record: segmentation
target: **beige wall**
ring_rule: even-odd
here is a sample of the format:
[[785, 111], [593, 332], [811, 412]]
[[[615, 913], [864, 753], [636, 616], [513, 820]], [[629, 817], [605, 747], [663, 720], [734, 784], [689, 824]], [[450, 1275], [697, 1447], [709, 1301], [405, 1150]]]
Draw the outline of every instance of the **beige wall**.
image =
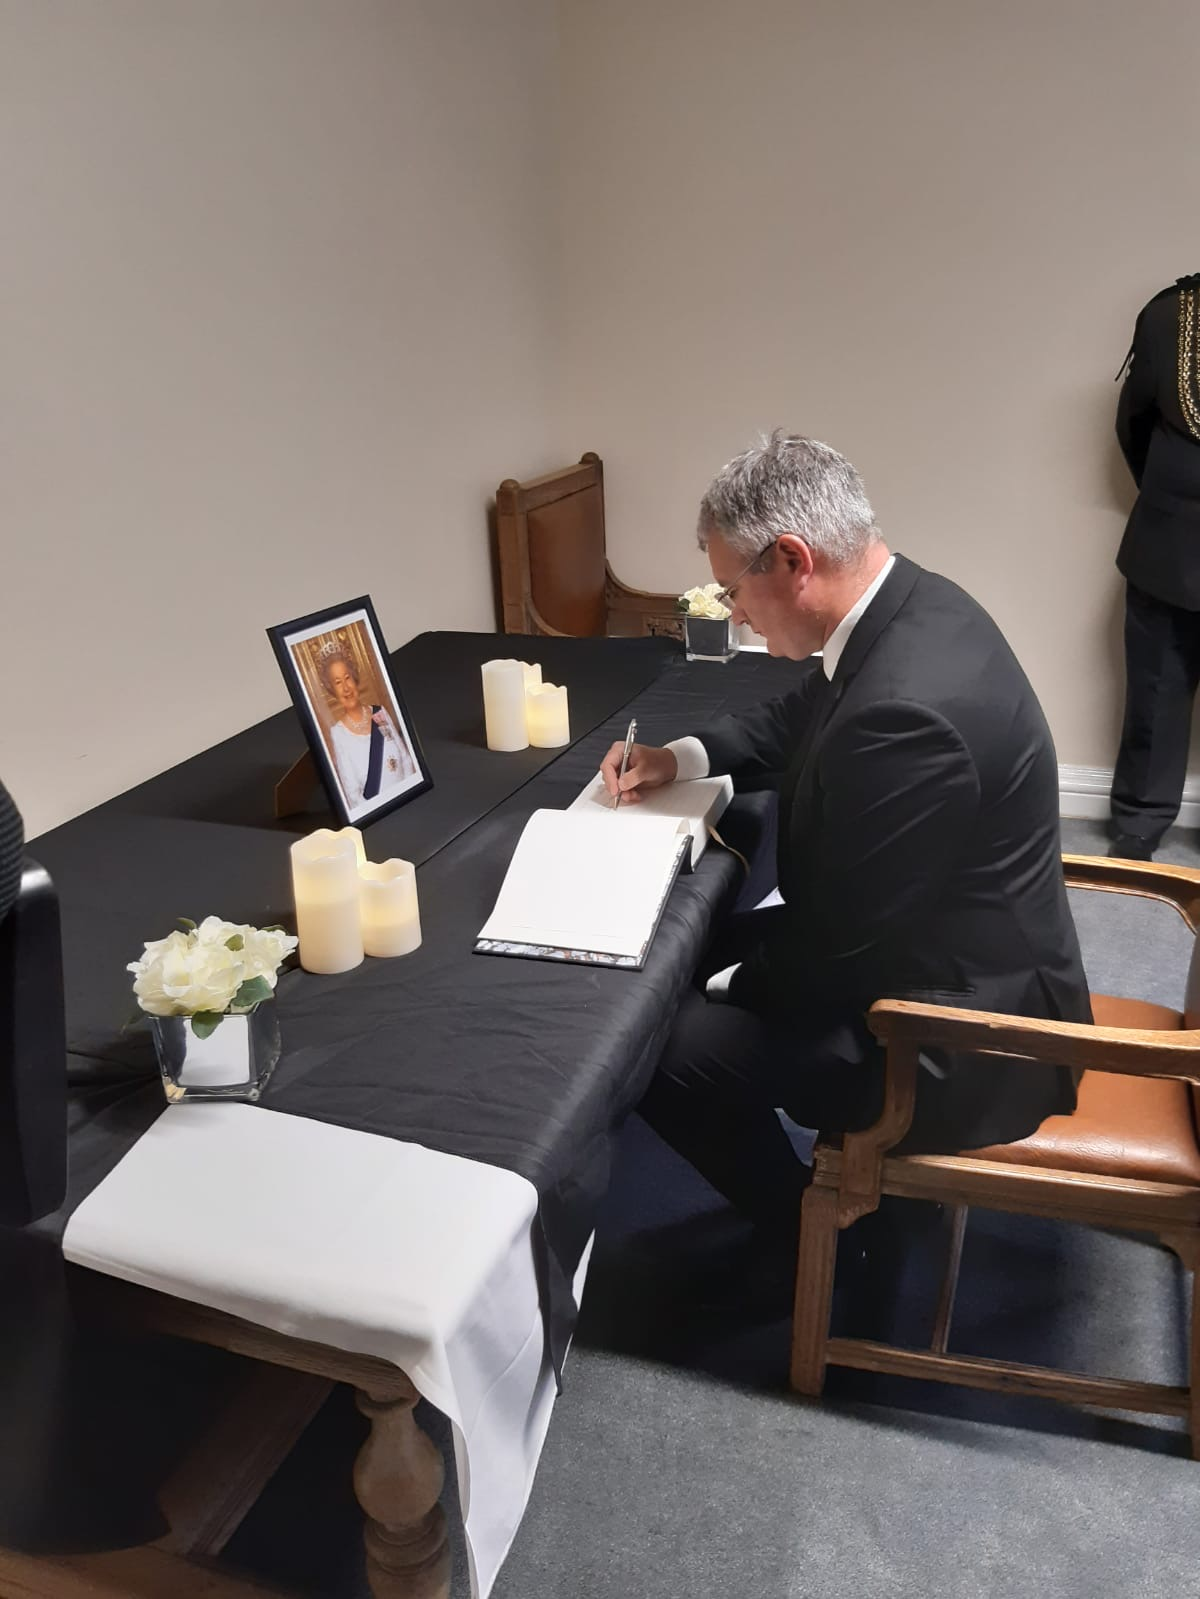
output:
[[893, 544], [970, 586], [1003, 624], [1043, 695], [1065, 763], [1109, 765], [1119, 707], [1118, 582], [1110, 564], [1131, 494], [1111, 438], [1115, 372], [1142, 299], [1196, 259], [1193, 113], [1200, 12], [1189, 0], [1017, 0], [1003, 7], [966, 0], [604, 0], [0, 0], [0, 139], [5, 227], [0, 296], [6, 310], [0, 427], [1, 608], [10, 665], [0, 767], [35, 833], [276, 709], [285, 699], [262, 629], [270, 623], [369, 590], [392, 644], [426, 628], [493, 625], [483, 508], [498, 479], [598, 449], [606, 459], [612, 558], [626, 579], [668, 589], [704, 575], [690, 531], [708, 475], [760, 429], [783, 423], [830, 439], [859, 463]]
[[555, 259], [552, 76], [556, 20], [551, 0], [0, 0], [0, 152], [3, 198], [0, 514], [7, 698], [0, 736], [0, 774], [22, 806], [31, 835], [279, 708], [287, 699], [263, 631], [267, 625], [369, 591], [393, 646], [426, 627], [494, 626], [484, 507], [501, 476], [550, 467]]
[[1200, 8], [1191, 0], [1009, 0], [738, 0], [568, 0], [563, 9], [566, 437], [605, 457], [611, 555], [622, 577], [655, 589], [696, 580], [698, 557], [690, 547], [696, 502], [710, 474], [760, 430], [781, 424], [828, 439], [857, 462], [893, 545], [970, 587], [1000, 621], [1035, 681], [1065, 763], [1112, 765], [1121, 686], [1115, 553], [1131, 493], [1111, 435], [1116, 373], [1142, 301], [1176, 275], [1200, 268], [1196, 213], [1196, 65], [1200, 58]]

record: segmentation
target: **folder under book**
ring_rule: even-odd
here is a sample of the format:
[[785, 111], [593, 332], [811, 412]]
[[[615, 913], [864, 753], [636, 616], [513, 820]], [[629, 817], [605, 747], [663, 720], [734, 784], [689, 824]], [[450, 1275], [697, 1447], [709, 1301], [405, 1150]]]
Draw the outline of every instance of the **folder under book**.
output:
[[707, 842], [707, 829], [723, 812], [733, 791], [728, 777], [665, 785], [642, 803], [613, 809], [598, 777], [566, 811], [534, 811], [521, 835], [495, 905], [475, 944], [475, 952], [641, 969], [678, 872], [695, 865]]

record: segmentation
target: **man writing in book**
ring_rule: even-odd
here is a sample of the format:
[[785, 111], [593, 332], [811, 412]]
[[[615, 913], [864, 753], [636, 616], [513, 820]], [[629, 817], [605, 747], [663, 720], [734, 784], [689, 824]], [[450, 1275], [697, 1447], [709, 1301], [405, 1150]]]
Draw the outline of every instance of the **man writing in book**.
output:
[[[870, 1125], [881, 1110], [882, 1058], [864, 1020], [874, 1000], [891, 997], [1072, 1021], [1090, 1021], [1088, 993], [1061, 869], [1056, 755], [1041, 708], [1010, 648], [987, 613], [956, 585], [888, 551], [855, 468], [825, 444], [777, 433], [718, 473], [701, 504], [698, 533], [733, 616], [764, 636], [771, 654], [797, 661], [795, 691], [658, 748], [634, 745], [620, 788], [622, 805], [661, 784], [711, 773], [779, 784], [779, 907], [753, 913], [705, 983], [685, 1000], [642, 1110], [654, 1128], [732, 1202], [769, 1229], [794, 1229], [808, 1169], [800, 1164], [774, 1110], [831, 1135]], [[1065, 1068], [923, 1056], [914, 1122], [903, 1149], [943, 1152], [1017, 1140], [1052, 1114], [1074, 1109], [1074, 1083]], [[622, 745], [616, 744], [601, 766], [606, 787], [616, 797]]]

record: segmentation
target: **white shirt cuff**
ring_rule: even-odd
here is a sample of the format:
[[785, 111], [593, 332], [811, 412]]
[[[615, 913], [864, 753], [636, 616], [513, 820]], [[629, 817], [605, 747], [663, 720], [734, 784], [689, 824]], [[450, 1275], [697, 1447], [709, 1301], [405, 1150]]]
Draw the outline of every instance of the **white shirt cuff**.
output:
[[739, 968], [741, 963], [736, 963], [714, 974], [707, 980], [705, 992], [708, 999], [720, 1002], [726, 999], [733, 976]]
[[675, 755], [678, 766], [676, 781], [687, 781], [708, 776], [710, 771], [708, 754], [702, 742], [697, 738], [689, 736], [668, 742], [664, 747]]

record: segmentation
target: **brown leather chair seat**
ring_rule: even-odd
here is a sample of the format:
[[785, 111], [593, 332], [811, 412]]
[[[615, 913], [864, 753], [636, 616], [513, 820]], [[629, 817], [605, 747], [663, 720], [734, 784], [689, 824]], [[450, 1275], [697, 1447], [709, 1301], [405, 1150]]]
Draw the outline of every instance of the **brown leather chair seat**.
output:
[[[1180, 1081], [1085, 1071], [1079, 1083], [1077, 1108], [1072, 1115], [1049, 1117], [1030, 1137], [1011, 1144], [964, 1152], [997, 1161], [1161, 1182], [1200, 1186], [1200, 1156], [1189, 1085]], [[1093, 1015], [1096, 1025], [1158, 1031], [1179, 1030], [1185, 1022], [1180, 1012], [1148, 1002], [1092, 994]]]

